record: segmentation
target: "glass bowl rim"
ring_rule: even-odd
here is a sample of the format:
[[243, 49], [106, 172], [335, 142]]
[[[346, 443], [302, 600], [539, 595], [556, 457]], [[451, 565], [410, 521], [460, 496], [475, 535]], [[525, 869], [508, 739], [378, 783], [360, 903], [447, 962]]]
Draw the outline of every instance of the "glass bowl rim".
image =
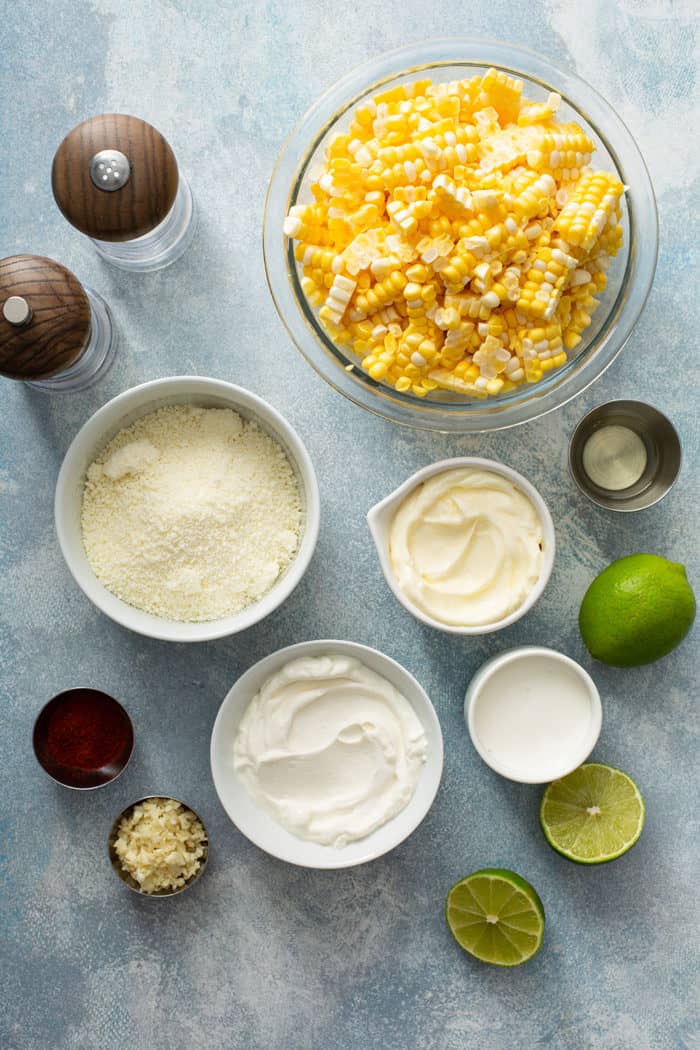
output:
[[[658, 218], [653, 188], [644, 160], [630, 131], [609, 103], [581, 77], [563, 70], [535, 51], [503, 42], [470, 37], [452, 37], [412, 44], [378, 55], [347, 73], [312, 104], [289, 134], [277, 158], [268, 187], [263, 220], [263, 254], [268, 285], [279, 316], [290, 338], [309, 364], [332, 387], [358, 405], [382, 417], [420, 429], [466, 433], [502, 429], [528, 422], [568, 403], [604, 373], [624, 347], [646, 303], [653, 282], [658, 252]], [[523, 384], [521, 397], [456, 402], [439, 402], [404, 396], [366, 375], [358, 364], [343, 364], [338, 351], [294, 289], [289, 267], [289, 245], [282, 236], [281, 223], [315, 148], [340, 117], [362, 97], [381, 88], [383, 82], [431, 68], [457, 65], [500, 68], [560, 94], [601, 140], [622, 176], [633, 175], [634, 192], [626, 195], [629, 229], [626, 265], [619, 290], [594, 340], [566, 365], [536, 385]]]

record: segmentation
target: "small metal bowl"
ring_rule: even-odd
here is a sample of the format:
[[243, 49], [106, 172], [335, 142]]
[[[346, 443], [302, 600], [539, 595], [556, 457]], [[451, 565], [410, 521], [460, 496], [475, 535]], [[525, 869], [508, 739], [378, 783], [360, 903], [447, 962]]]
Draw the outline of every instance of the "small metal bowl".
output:
[[[86, 687], [76, 687], [59, 693], [46, 703], [38, 715], [34, 725], [32, 742], [35, 756], [42, 768], [56, 783], [74, 790], [93, 790], [112, 782], [124, 771], [131, 757], [134, 741], [133, 725], [127, 712], [117, 700], [102, 691]], [[80, 700], [91, 705], [95, 711], [101, 711], [119, 725], [123, 733], [123, 743], [99, 767], [82, 767], [61, 763], [51, 748], [51, 731], [57, 717], [65, 706]]]
[[[639, 401], [619, 400], [605, 403], [592, 410], [578, 424], [571, 438], [569, 449], [569, 468], [573, 479], [582, 493], [600, 507], [611, 511], [629, 512], [647, 509], [660, 501], [674, 484], [681, 465], [681, 445], [677, 432], [669, 419], [651, 405]], [[610, 425], [623, 426], [635, 432], [643, 441], [647, 455], [647, 463], [640, 478], [627, 488], [616, 490], [606, 489], [596, 484], [586, 473], [583, 463], [583, 451], [588, 441], [595, 431]]]
[[[143, 797], [135, 801], [125, 808], [117, 817], [111, 827], [108, 838], [108, 854], [111, 865], [118, 878], [131, 890], [143, 897], [152, 898], [172, 897], [188, 889], [200, 878], [206, 867], [208, 859], [209, 839], [207, 828], [199, 814], [189, 805], [173, 797], [160, 794]], [[127, 872], [123, 868], [114, 848], [118, 827], [122, 819], [130, 815], [135, 807], [147, 801], [156, 799], [163, 799], [179, 803], [185, 809], [190, 811], [200, 822], [205, 832], [204, 853], [197, 871], [179, 888], [152, 892], [147, 892], [142, 889], [137, 881]]]

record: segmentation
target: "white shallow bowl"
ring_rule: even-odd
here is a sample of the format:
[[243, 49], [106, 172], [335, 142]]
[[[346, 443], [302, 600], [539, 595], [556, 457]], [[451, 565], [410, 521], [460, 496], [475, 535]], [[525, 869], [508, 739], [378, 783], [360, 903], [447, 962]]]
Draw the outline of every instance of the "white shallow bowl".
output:
[[[217, 794], [230, 819], [249, 840], [272, 856], [292, 864], [317, 869], [338, 869], [357, 865], [376, 859], [397, 846], [413, 832], [429, 811], [440, 783], [443, 763], [442, 735], [437, 715], [426, 693], [413, 676], [394, 660], [374, 649], [352, 642], [336, 640], [319, 640], [299, 643], [274, 652], [254, 665], [237, 680], [222, 703], [213, 726], [210, 752], [212, 776]], [[283, 828], [255, 803], [234, 770], [233, 761], [234, 740], [243, 714], [265, 681], [293, 659], [325, 655], [334, 653], [354, 658], [393, 684], [412, 706], [424, 729], [427, 739], [427, 756], [412, 798], [402, 811], [368, 836], [338, 848], [298, 838]]]
[[[545, 647], [523, 646], [502, 652], [485, 663], [471, 680], [465, 697], [464, 714], [473, 745], [485, 763], [502, 776], [521, 783], [547, 783], [566, 775], [582, 765], [595, 746], [602, 726], [602, 707], [598, 689], [586, 670], [566, 655]], [[519, 731], [518, 718], [499, 713], [504, 738], [515, 735], [523, 743], [515, 760], [506, 743], [500, 747], [492, 739], [490, 746], [479, 726], [479, 705], [491, 702], [498, 691], [500, 675], [506, 689], [506, 676], [516, 679], [522, 711], [531, 721], [541, 754], [528, 748], [524, 732]], [[577, 713], [565, 724], [563, 694], [574, 686], [580, 699]], [[542, 701], [546, 691], [550, 692], [551, 704]]]
[[[163, 640], [182, 642], [207, 641], [235, 634], [260, 621], [285, 601], [301, 579], [311, 560], [318, 536], [320, 512], [318, 484], [308, 452], [294, 429], [275, 409], [253, 393], [227, 382], [203, 377], [181, 376], [155, 380], [127, 390], [100, 408], [81, 428], [66, 453], [57, 480], [55, 496], [55, 522], [58, 539], [65, 561], [75, 580], [87, 596], [99, 609], [116, 622], [140, 634]], [[88, 467], [119, 431], [161, 407], [182, 404], [233, 409], [242, 416], [255, 421], [283, 446], [296, 475], [302, 503], [302, 525], [298, 550], [293, 560], [273, 586], [260, 600], [234, 614], [207, 622], [181, 622], [168, 620], [135, 608], [111, 593], [96, 577], [85, 554], [80, 521], [85, 476]]]
[[[556, 547], [554, 526], [548, 507], [539, 493], [529, 481], [509, 466], [496, 461], [475, 457], [456, 457], [434, 463], [416, 472], [394, 491], [369, 510], [367, 520], [385, 578], [396, 599], [418, 620], [443, 632], [460, 635], [481, 635], [495, 632], [509, 626], [527, 613], [543, 593], [552, 572]], [[537, 582], [521, 606], [499, 621], [478, 626], [459, 626], [440, 622], [424, 612], [411, 601], [398, 585], [392, 566], [389, 552], [391, 527], [396, 512], [410, 492], [431, 477], [444, 472], [465, 467], [477, 468], [504, 476], [526, 495], [534, 506], [541, 521], [543, 537], [543, 563]]]

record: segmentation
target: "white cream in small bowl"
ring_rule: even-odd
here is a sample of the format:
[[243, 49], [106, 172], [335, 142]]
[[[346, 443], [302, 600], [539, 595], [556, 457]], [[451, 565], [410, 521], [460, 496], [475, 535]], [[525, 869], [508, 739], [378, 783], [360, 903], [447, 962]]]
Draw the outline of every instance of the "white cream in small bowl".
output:
[[539, 599], [551, 574], [555, 551], [555, 533], [550, 513], [538, 491], [515, 470], [498, 462], [472, 457], [459, 457], [434, 463], [411, 476], [404, 484], [369, 511], [367, 519], [387, 583], [399, 601], [419, 620], [446, 633], [473, 635], [495, 632], [520, 619]]
[[465, 718], [474, 747], [487, 765], [504, 777], [522, 783], [547, 783], [569, 774], [584, 762], [596, 744], [602, 724], [602, 708], [599, 693], [591, 677], [578, 663], [561, 653], [544, 647], [524, 646], [498, 654], [481, 667], [469, 684], [464, 705]]
[[426, 759], [427, 741], [421, 722], [408, 701], [390, 681], [355, 658], [329, 649], [325, 654], [294, 657], [266, 680], [244, 713], [234, 741], [234, 767], [250, 796], [280, 824], [300, 838], [339, 848], [367, 836], [403, 810], [412, 797]]
[[410, 673], [384, 654], [356, 643], [333, 640], [301, 643], [278, 651], [258, 662], [237, 681], [222, 704], [212, 732], [211, 765], [215, 788], [228, 815], [244, 835], [270, 854], [291, 863], [314, 868], [341, 868], [370, 861], [398, 845], [417, 827], [430, 808], [440, 781], [442, 766], [442, 739], [438, 719], [427, 695]]

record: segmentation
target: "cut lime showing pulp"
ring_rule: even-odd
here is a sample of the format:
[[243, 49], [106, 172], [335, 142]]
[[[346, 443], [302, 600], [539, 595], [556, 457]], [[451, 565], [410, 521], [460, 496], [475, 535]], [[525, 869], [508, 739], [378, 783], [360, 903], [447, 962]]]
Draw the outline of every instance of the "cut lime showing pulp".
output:
[[643, 827], [645, 811], [642, 797], [634, 781], [624, 773], [612, 767], [597, 763], [590, 763], [581, 766], [567, 776], [553, 782], [545, 789], [540, 808], [540, 822], [547, 841], [558, 852], [570, 860], [584, 864], [595, 864], [613, 860], [627, 852], [639, 838]]
[[454, 938], [462, 948], [483, 962], [501, 966], [517, 966], [534, 956], [540, 948], [544, 932], [545, 920], [543, 905], [533, 887], [513, 871], [501, 869], [482, 869], [457, 882], [448, 893], [446, 904], [446, 919]]

